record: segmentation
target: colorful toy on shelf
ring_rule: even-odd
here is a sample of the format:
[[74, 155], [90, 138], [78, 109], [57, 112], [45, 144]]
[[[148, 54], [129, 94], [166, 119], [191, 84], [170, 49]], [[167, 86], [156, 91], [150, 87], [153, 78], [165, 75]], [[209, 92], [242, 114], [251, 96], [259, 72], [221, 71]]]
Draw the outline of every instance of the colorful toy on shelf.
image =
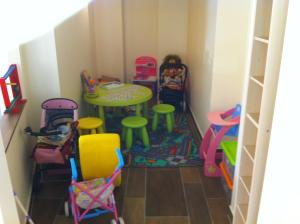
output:
[[9, 112], [16, 113], [20, 111], [19, 105], [23, 104], [27, 101], [26, 100], [22, 98], [21, 86], [19, 81], [18, 72], [16, 64], [12, 64], [7, 71], [4, 76], [0, 78], [0, 84], [3, 98], [6, 109], [5, 112], [7, 113]]
[[208, 118], [210, 125], [205, 134], [200, 147], [199, 154], [200, 158], [204, 159], [204, 175], [212, 177], [217, 177], [221, 176], [221, 171], [216, 163], [216, 160], [221, 160], [223, 157], [223, 152], [217, 152], [217, 150], [223, 137], [226, 135], [233, 137], [237, 137], [238, 133], [238, 128], [240, 119], [241, 107], [238, 103], [236, 107], [224, 112], [208, 112]]
[[227, 200], [230, 202], [233, 188], [233, 183], [235, 167], [236, 157], [237, 145], [237, 141], [221, 141], [220, 145], [224, 153], [223, 159], [221, 163], [219, 165], [222, 175], [221, 176], [221, 182], [223, 186]]

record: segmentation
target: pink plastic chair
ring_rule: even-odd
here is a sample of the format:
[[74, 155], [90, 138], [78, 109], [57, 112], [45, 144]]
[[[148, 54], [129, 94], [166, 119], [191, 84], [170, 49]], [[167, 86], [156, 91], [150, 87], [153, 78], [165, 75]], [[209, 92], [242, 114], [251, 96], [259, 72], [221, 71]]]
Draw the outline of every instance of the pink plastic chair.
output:
[[224, 135], [233, 136], [237, 136], [238, 132], [238, 127], [240, 120], [240, 114], [241, 108], [239, 104], [235, 107], [225, 112], [209, 112], [207, 116], [210, 123], [211, 123], [205, 134], [203, 139], [199, 150], [199, 154], [200, 158], [204, 159], [204, 172], [205, 176], [213, 177], [217, 177], [221, 176], [221, 171], [217, 164], [216, 165], [216, 160], [221, 160], [223, 157], [223, 152], [216, 152]]
[[156, 80], [156, 69], [157, 63], [155, 58], [148, 56], [140, 56], [142, 57], [138, 57], [135, 61], [136, 75], [135, 74], [134, 80], [147, 80], [152, 78], [152, 79]]

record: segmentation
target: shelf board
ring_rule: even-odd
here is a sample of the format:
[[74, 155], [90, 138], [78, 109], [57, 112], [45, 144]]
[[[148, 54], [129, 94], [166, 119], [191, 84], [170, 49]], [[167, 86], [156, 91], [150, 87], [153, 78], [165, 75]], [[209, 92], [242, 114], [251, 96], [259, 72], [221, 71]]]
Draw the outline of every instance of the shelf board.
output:
[[269, 43], [269, 39], [264, 37], [254, 36], [254, 40], [262, 43], [268, 44]]
[[247, 117], [254, 125], [254, 126], [258, 128], [259, 117], [259, 113], [247, 113]]
[[254, 162], [255, 152], [255, 150], [256, 146], [254, 145], [244, 145], [243, 148], [246, 153], [250, 158], [252, 161], [253, 162]]
[[250, 195], [250, 191], [252, 178], [251, 176], [240, 176], [240, 179], [248, 194], [249, 195]]
[[251, 78], [251, 82], [252, 81], [262, 87], [264, 86], [264, 76], [251, 76], [250, 80]]
[[247, 217], [248, 208], [248, 204], [238, 204], [238, 209], [242, 218], [243, 222], [246, 223]]

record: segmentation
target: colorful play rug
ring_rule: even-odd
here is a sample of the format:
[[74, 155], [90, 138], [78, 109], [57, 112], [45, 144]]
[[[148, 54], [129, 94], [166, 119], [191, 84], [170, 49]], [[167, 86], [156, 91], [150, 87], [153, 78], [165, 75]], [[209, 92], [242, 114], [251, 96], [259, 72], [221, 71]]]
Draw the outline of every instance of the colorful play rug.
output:
[[[198, 155], [198, 149], [201, 142], [201, 138], [198, 132], [192, 117], [190, 113], [179, 113], [175, 115], [175, 127], [172, 133], [168, 133], [165, 126], [166, 122], [162, 119], [159, 124], [157, 131], [152, 132], [151, 128], [152, 116], [150, 115], [149, 123], [147, 128], [151, 145], [148, 149], [144, 147], [141, 141], [134, 136], [134, 140], [132, 148], [129, 150], [125, 150], [125, 142], [122, 142], [123, 152], [127, 166], [136, 167], [168, 167], [191, 166], [198, 166], [203, 164]], [[122, 118], [118, 118], [108, 115], [106, 121], [106, 127], [109, 132], [116, 132], [121, 133], [121, 128], [120, 126]], [[117, 130], [116, 127], [120, 127]]]

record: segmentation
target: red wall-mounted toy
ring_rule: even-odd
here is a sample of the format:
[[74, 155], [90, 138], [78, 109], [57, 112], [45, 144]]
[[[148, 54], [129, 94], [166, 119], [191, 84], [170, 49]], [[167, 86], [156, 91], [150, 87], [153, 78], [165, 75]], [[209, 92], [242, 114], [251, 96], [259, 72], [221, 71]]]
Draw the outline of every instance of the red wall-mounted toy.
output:
[[[9, 113], [10, 112], [15, 113], [19, 112], [20, 108], [17, 106], [26, 102], [26, 100], [22, 99], [22, 95], [21, 88], [19, 80], [17, 68], [16, 64], [12, 64], [4, 76], [0, 78], [0, 84], [5, 106], [6, 108], [5, 113]], [[13, 99], [10, 100], [8, 90], [8, 85], [11, 86], [12, 90]], [[7, 83], [6, 81], [8, 78], [9, 82]]]

